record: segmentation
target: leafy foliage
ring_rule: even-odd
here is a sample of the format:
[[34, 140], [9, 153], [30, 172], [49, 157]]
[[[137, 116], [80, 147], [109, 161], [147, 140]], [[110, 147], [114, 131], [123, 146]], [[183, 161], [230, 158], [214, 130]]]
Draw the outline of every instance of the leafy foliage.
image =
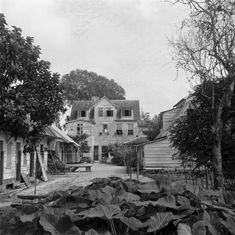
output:
[[[0, 216], [0, 233], [5, 234], [115, 234], [119, 235], [124, 234], [177, 234], [181, 235], [204, 234], [212, 235], [217, 234], [234, 234], [235, 222], [235, 196], [229, 192], [195, 190], [192, 185], [172, 184], [168, 191], [160, 190], [161, 186], [157, 182], [142, 183], [137, 181], [123, 180], [119, 178], [112, 177], [107, 179], [96, 178], [90, 186], [76, 188], [66, 192], [59, 192], [49, 195], [48, 197], [37, 202], [35, 201], [29, 204], [23, 204], [17, 207], [18, 211], [11, 215], [11, 220], [5, 215]], [[212, 195], [206, 198], [205, 195]]]
[[152, 141], [153, 140], [156, 138], [160, 131], [160, 125], [159, 125], [157, 116], [155, 116], [151, 119], [149, 115], [149, 113], [146, 113], [142, 112], [141, 117], [141, 121], [140, 125], [143, 129], [143, 134], [147, 135], [148, 140]]
[[124, 152], [125, 150], [123, 144], [117, 143], [113, 143], [115, 144], [109, 144], [108, 147], [108, 151], [112, 157], [111, 162], [116, 165], [123, 166], [124, 164]]
[[[212, 157], [213, 127], [213, 119], [211, 102], [212, 96], [212, 92], [214, 92], [214, 100], [216, 108], [219, 104], [220, 98], [224, 88], [223, 81], [214, 82], [208, 81], [196, 87], [194, 92], [191, 96], [191, 101], [194, 108], [187, 111], [187, 115], [178, 120], [170, 127], [170, 139], [173, 145], [178, 151], [178, 156], [186, 166], [188, 162], [192, 162], [196, 163], [195, 167], [198, 168], [201, 166], [212, 167]], [[222, 116], [223, 124], [222, 146], [223, 168], [225, 176], [232, 178], [234, 177], [233, 173], [231, 170], [235, 163], [232, 152], [232, 135], [233, 131], [231, 125], [231, 118], [234, 118], [234, 108], [227, 108], [223, 110]]]
[[88, 141], [86, 140], [88, 137], [89, 136], [85, 133], [82, 133], [84, 134], [74, 136], [70, 136], [74, 141], [80, 145], [80, 151], [81, 153], [85, 153], [89, 152], [89, 150]]
[[70, 73], [63, 76], [62, 79], [62, 83], [65, 97], [70, 105], [74, 100], [91, 100], [93, 96], [101, 98], [105, 96], [110, 99], [125, 99], [125, 90], [112, 79], [108, 79], [95, 73], [86, 71], [87, 70], [82, 70], [76, 69], [75, 71], [71, 71]]
[[231, 100], [235, 85], [235, 24], [234, 17], [235, 13], [234, 2], [233, 0], [224, 1], [220, 0], [204, 0], [200, 1], [194, 0], [177, 0], [174, 2], [179, 2], [187, 6], [190, 12], [188, 18], [184, 19], [178, 39], [171, 43], [175, 51], [174, 58], [176, 61], [177, 68], [181, 68], [190, 73], [190, 79], [203, 82], [208, 81], [215, 81], [219, 78], [223, 83], [223, 88], [221, 91], [218, 105], [215, 105], [212, 94], [212, 99], [209, 107], [213, 107], [211, 114], [213, 123], [212, 128], [212, 148], [213, 156], [212, 161], [214, 184], [214, 188], [222, 188], [224, 183], [222, 160], [222, 151], [221, 142], [223, 129], [222, 110], [227, 107], [231, 107]]
[[45, 127], [52, 124], [58, 116], [60, 112], [64, 112], [63, 105], [63, 97], [62, 88], [59, 81], [59, 75], [54, 73], [52, 74], [50, 70], [50, 63], [46, 61], [40, 60], [40, 47], [33, 44], [33, 38], [29, 37], [23, 38], [21, 29], [14, 26], [11, 28], [8, 27], [3, 14], [0, 14], [0, 49], [1, 53], [0, 60], [0, 129], [3, 130], [10, 131], [14, 137], [22, 137], [31, 141], [31, 142], [35, 142], [43, 132]]

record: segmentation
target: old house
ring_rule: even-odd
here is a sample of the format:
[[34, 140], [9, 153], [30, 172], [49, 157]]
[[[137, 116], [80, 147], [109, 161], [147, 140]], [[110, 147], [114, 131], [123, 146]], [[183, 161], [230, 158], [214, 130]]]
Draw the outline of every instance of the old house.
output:
[[[25, 141], [19, 137], [16, 141], [13, 137], [12, 139], [10, 132], [6, 132], [0, 131], [0, 189], [3, 189], [9, 185], [12, 186], [17, 182], [21, 182], [21, 173], [24, 173], [33, 176], [34, 164], [34, 152], [30, 153], [24, 151]], [[47, 150], [48, 146], [47, 141], [47, 137], [43, 136], [37, 148], [38, 154], [41, 156], [44, 169], [47, 170]]]
[[[34, 166], [35, 152], [28, 153], [24, 151], [25, 144], [24, 140], [20, 138], [16, 139], [12, 138], [10, 132], [0, 131], [0, 190], [5, 188], [8, 186], [12, 186], [16, 183], [21, 181], [21, 173], [25, 173], [26, 175], [33, 176], [34, 172]], [[64, 133], [54, 126], [50, 126], [52, 127], [47, 127], [45, 132], [42, 137], [37, 147], [38, 154], [42, 160], [43, 167], [46, 172], [47, 168], [48, 153], [56, 149], [56, 153], [61, 157], [66, 155], [63, 154], [63, 150], [62, 146], [69, 143], [73, 145], [76, 150], [79, 146], [75, 142]], [[68, 154], [67, 157], [71, 156], [71, 161], [75, 160], [76, 156], [72, 150], [69, 156]]]
[[46, 130], [45, 134], [47, 138], [48, 148], [48, 152], [51, 153], [53, 152], [59, 159], [65, 163], [79, 162], [80, 158], [79, 151], [79, 145], [64, 132], [54, 125], [47, 127]]
[[99, 161], [103, 159], [108, 157], [108, 145], [112, 143], [122, 143], [138, 135], [139, 131], [138, 122], [140, 118], [139, 100], [110, 100], [105, 97], [91, 100], [77, 101], [73, 103], [70, 118], [66, 126], [68, 136], [74, 136], [84, 134], [88, 134], [87, 140], [89, 148], [89, 153], [85, 153], [84, 156], [89, 157], [93, 161]]
[[180, 161], [175, 159], [174, 160], [174, 156], [175, 150], [171, 146], [170, 141], [168, 137], [168, 129], [173, 122], [177, 119], [186, 114], [187, 109], [192, 108], [191, 99], [189, 98], [183, 98], [175, 105], [174, 105], [172, 109], [161, 112], [158, 117], [158, 121], [160, 126], [160, 133], [153, 141], [138, 145], [138, 152], [141, 157], [143, 166], [146, 169], [174, 169], [180, 167]]

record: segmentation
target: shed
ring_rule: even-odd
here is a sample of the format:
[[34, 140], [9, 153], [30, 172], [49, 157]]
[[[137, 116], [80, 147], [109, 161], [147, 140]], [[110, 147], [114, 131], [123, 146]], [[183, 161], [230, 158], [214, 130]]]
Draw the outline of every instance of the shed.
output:
[[181, 164], [179, 160], [173, 158], [173, 156], [175, 152], [175, 150], [171, 147], [170, 142], [166, 135], [153, 141], [146, 143], [142, 145], [142, 150], [144, 154], [143, 159], [143, 165], [144, 169], [173, 169], [180, 168]]

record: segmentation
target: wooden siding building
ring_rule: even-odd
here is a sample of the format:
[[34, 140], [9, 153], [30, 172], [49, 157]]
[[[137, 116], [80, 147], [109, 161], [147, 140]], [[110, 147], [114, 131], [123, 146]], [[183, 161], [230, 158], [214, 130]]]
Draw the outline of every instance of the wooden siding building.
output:
[[169, 139], [165, 136], [157, 139], [151, 142], [147, 143], [143, 145], [143, 154], [144, 152], [143, 159], [143, 165], [144, 169], [172, 169], [179, 168], [180, 166], [180, 161], [173, 159], [173, 156], [175, 152], [173, 148], [171, 148]]
[[[0, 131], [0, 190], [3, 190], [9, 185], [13, 186], [16, 182], [21, 182], [21, 173], [31, 176], [35, 175], [34, 174], [34, 166], [35, 152], [27, 153], [29, 152], [24, 152], [24, 147], [25, 143], [22, 138], [15, 139], [11, 137], [11, 132]], [[67, 145], [69, 144], [73, 146], [70, 156], [72, 157], [71, 161], [77, 160], [74, 152], [78, 149], [79, 145], [78, 145], [70, 138], [64, 133], [55, 126], [50, 126], [52, 127], [47, 127], [45, 132], [37, 146], [37, 151], [42, 160], [42, 164], [46, 172], [47, 171], [48, 153], [51, 151], [55, 151], [58, 156], [61, 160], [66, 157], [63, 151], [63, 145]], [[68, 162], [68, 159], [64, 160], [64, 162]]]
[[171, 109], [160, 113], [158, 117], [158, 122], [160, 126], [160, 132], [158, 136], [153, 141], [142, 144], [138, 146], [138, 153], [142, 160], [143, 168], [146, 169], [175, 169], [181, 167], [181, 162], [173, 157], [176, 152], [176, 150], [172, 148], [170, 141], [168, 137], [168, 130], [175, 120], [186, 114], [187, 109], [192, 107], [191, 98], [184, 98], [179, 102]]

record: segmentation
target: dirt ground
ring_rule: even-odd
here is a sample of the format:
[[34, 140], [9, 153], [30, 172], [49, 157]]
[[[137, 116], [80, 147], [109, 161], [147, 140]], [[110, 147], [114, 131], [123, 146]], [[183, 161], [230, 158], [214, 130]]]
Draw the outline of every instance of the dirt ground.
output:
[[[69, 172], [62, 175], [48, 175], [49, 180], [46, 182], [41, 182], [37, 185], [36, 190], [36, 194], [39, 195], [47, 194], [57, 190], [62, 190], [64, 191], [74, 187], [83, 186], [90, 184], [92, 179], [97, 178], [105, 178], [113, 176], [122, 178], [123, 179], [127, 179], [130, 177], [126, 173], [124, 167], [108, 164], [93, 163], [92, 165], [91, 172], [87, 172], [83, 169], [75, 172]], [[32, 185], [30, 188], [26, 189], [15, 194], [15, 196], [11, 198], [0, 198], [0, 207], [9, 205], [17, 200], [16, 196], [19, 194], [22, 195], [34, 195], [34, 188]], [[144, 182], [153, 181], [150, 178], [140, 175], [139, 180]], [[132, 177], [133, 179], [137, 179], [136, 174], [133, 172]]]

